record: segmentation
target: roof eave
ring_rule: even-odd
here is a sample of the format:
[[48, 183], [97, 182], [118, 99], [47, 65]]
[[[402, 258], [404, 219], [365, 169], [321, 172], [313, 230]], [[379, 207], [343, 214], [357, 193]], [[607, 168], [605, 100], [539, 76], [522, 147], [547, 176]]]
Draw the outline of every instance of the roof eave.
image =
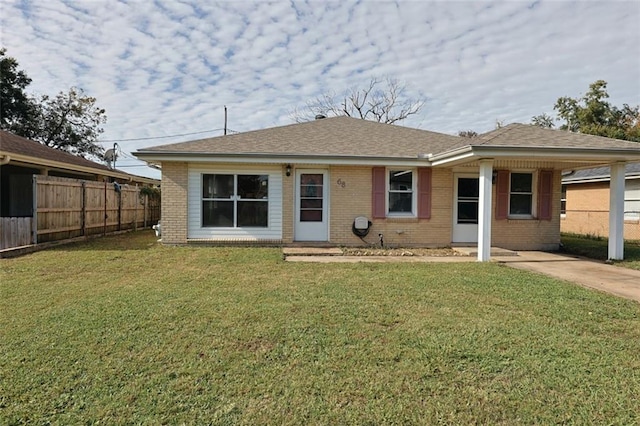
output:
[[293, 163], [301, 163], [335, 165], [378, 165], [383, 164], [387, 165], [420, 166], [430, 166], [431, 162], [425, 157], [417, 154], [415, 158], [405, 157], [350, 156], [287, 154], [275, 153], [271, 154], [257, 153], [229, 154], [231, 153], [175, 152], [139, 151], [132, 154], [140, 159], [150, 163], [169, 162], [179, 161], [184, 162], [213, 163], [250, 163], [254, 164]]
[[610, 148], [606, 149], [594, 148], [544, 147], [495, 146], [473, 145], [467, 146], [429, 157], [433, 166], [446, 165], [454, 165], [476, 160], [480, 158], [530, 158], [560, 161], [582, 161], [603, 164], [614, 162], [640, 161], [640, 150], [635, 150], [623, 148]]
[[148, 183], [155, 183], [159, 182], [155, 179], [140, 177], [120, 172], [116, 170], [110, 170], [77, 165], [51, 160], [44, 159], [5, 151], [0, 151], [0, 155], [7, 156], [13, 161], [23, 163], [30, 164], [36, 167], [52, 168], [72, 172], [76, 172], [94, 175], [100, 175], [129, 180], [136, 180]]

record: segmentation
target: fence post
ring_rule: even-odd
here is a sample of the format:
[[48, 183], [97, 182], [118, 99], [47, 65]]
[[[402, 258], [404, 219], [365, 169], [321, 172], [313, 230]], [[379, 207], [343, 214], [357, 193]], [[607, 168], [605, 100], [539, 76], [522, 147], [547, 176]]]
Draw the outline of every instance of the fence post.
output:
[[104, 220], [103, 235], [106, 235], [107, 229], [107, 216], [108, 218], [107, 211], [107, 183], [105, 180], [104, 185]]
[[86, 236], [86, 182], [82, 181], [81, 187], [82, 195], [81, 203], [82, 207], [81, 216], [81, 230], [82, 236]]
[[122, 188], [121, 190], [116, 192], [117, 193], [118, 209], [118, 231], [121, 231], [122, 213]]
[[37, 191], [38, 187], [37, 182], [37, 175], [34, 174], [32, 180], [32, 189], [33, 187], [32, 202], [32, 244], [37, 244], [37, 233], [38, 229], [37, 210]]
[[144, 202], [143, 207], [143, 228], [146, 229], [147, 227], [147, 211], [148, 195], [144, 194], [144, 199], [143, 197]]

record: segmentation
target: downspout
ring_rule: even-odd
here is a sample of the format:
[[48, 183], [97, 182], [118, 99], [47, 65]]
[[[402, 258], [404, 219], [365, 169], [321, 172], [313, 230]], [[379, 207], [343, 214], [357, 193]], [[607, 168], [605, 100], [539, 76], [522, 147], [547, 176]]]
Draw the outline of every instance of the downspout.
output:
[[8, 155], [3, 155], [2, 160], [0, 160], [0, 166], [8, 164], [11, 160], [11, 157]]

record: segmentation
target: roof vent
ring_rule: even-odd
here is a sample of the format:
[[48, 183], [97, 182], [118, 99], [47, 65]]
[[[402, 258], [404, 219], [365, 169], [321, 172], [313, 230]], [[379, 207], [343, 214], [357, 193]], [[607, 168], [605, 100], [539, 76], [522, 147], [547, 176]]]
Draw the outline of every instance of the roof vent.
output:
[[315, 116], [315, 120], [325, 119], [327, 117], [323, 114], [318, 114]]

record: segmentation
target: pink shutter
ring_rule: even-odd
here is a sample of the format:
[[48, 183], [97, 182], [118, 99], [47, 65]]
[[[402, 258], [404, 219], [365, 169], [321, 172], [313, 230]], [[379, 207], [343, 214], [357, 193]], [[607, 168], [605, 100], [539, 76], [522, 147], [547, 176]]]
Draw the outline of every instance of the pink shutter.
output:
[[538, 195], [538, 219], [543, 220], [551, 220], [552, 216], [552, 207], [553, 185], [553, 171], [549, 170], [543, 170], [539, 172]]
[[372, 167], [372, 214], [373, 218], [386, 218], [386, 201], [385, 197], [386, 193], [386, 169], [383, 167]]
[[504, 170], [497, 171], [496, 184], [496, 209], [495, 216], [496, 220], [502, 220], [507, 219], [508, 215], [509, 195], [509, 179], [510, 175], [508, 170]]
[[431, 203], [432, 181], [432, 172], [431, 168], [418, 168], [418, 218], [423, 219], [430, 219], [431, 215]]

